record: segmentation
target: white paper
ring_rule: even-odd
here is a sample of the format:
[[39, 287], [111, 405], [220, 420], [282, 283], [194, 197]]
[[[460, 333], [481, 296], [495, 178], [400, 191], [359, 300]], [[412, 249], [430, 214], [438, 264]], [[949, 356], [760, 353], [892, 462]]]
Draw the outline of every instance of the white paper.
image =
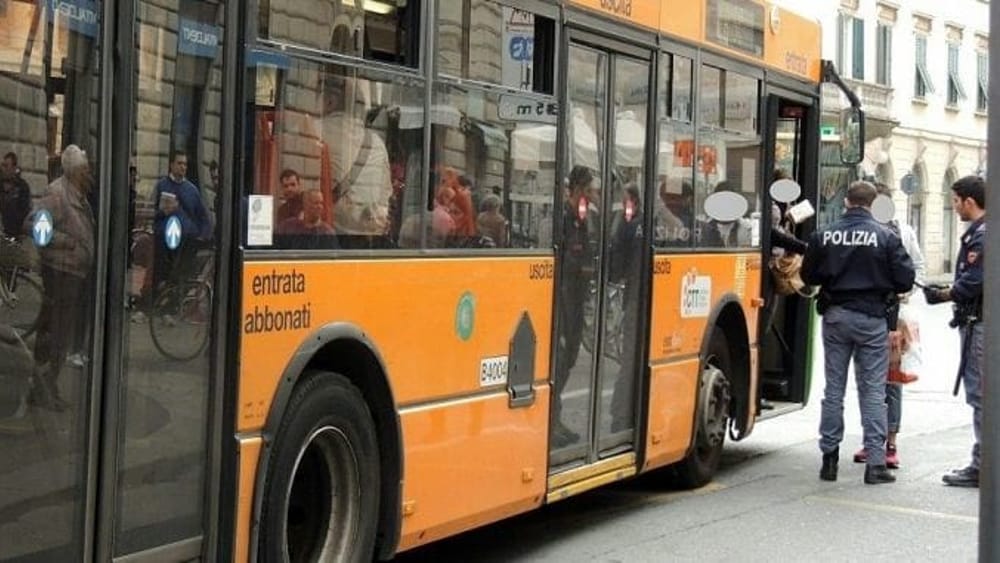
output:
[[789, 208], [787, 213], [796, 224], [799, 224], [811, 217], [815, 214], [815, 210], [809, 200], [804, 200]]
[[248, 201], [247, 242], [248, 246], [269, 246], [273, 244], [274, 219], [273, 196], [269, 195], [250, 195]]

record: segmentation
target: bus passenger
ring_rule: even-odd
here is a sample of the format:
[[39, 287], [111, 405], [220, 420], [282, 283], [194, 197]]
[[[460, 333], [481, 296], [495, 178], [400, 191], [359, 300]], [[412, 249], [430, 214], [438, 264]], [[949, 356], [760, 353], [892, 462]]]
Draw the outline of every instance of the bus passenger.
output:
[[332, 237], [335, 233], [334, 229], [323, 220], [326, 207], [321, 190], [313, 188], [303, 191], [302, 200], [303, 209], [299, 216], [286, 219], [277, 226], [276, 233], [279, 241], [282, 241], [281, 246], [292, 248], [328, 248], [335, 245]]
[[500, 197], [491, 193], [482, 200], [480, 207], [480, 212], [477, 218], [477, 225], [480, 235], [490, 238], [497, 247], [507, 247], [507, 234], [508, 222], [501, 211], [501, 201]]
[[281, 172], [279, 179], [281, 186], [281, 205], [277, 208], [276, 221], [278, 225], [287, 220], [299, 216], [303, 208], [303, 191], [298, 171], [288, 168]]
[[560, 249], [559, 325], [552, 418], [552, 442], [558, 448], [577, 442], [580, 438], [579, 434], [567, 427], [562, 420], [562, 394], [569, 379], [570, 371], [576, 363], [581, 345], [584, 326], [584, 308], [589, 295], [590, 281], [593, 271], [593, 254], [590, 242], [590, 213], [586, 194], [593, 189], [594, 177], [586, 166], [576, 165], [571, 171], [569, 177], [569, 197], [564, 206], [562, 218], [562, 239]]
[[639, 289], [643, 246], [643, 214], [639, 189], [633, 182], [624, 187], [622, 216], [616, 222], [617, 228], [612, 241], [609, 279], [624, 286], [622, 304], [622, 348], [619, 373], [615, 383], [611, 406], [611, 433], [633, 428], [635, 421], [634, 405], [632, 400], [637, 374], [636, 348], [639, 339], [638, 328]]

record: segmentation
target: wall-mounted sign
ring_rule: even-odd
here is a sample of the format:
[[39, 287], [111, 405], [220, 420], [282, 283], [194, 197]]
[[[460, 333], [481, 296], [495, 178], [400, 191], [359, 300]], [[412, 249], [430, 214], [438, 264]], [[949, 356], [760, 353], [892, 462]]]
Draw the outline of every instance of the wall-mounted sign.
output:
[[178, 39], [178, 53], [205, 58], [214, 59], [218, 53], [221, 40], [219, 27], [184, 18], [179, 20]]

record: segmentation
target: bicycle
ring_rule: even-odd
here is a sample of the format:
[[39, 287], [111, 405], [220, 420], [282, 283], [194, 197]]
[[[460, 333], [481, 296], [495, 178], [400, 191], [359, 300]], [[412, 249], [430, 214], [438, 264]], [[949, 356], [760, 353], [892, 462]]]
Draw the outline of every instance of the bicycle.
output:
[[194, 277], [177, 281], [167, 280], [155, 295], [149, 320], [150, 334], [154, 345], [160, 353], [169, 358], [180, 361], [190, 360], [202, 354], [208, 345], [212, 311], [213, 289], [211, 282], [214, 270], [214, 251], [209, 248], [198, 250], [196, 254], [197, 273]]
[[12, 327], [23, 340], [36, 331], [44, 296], [42, 285], [30, 274], [26, 252], [17, 239], [3, 236], [0, 240], [0, 323], [6, 324]]

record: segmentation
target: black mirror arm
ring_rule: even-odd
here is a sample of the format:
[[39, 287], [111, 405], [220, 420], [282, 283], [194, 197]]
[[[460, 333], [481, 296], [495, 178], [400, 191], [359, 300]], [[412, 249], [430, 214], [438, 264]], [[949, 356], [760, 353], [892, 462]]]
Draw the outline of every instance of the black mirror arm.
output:
[[822, 78], [823, 82], [829, 82], [835, 84], [845, 95], [848, 99], [852, 107], [856, 109], [861, 109], [861, 102], [856, 94], [843, 80], [837, 71], [833, 62], [829, 60], [822, 60]]

